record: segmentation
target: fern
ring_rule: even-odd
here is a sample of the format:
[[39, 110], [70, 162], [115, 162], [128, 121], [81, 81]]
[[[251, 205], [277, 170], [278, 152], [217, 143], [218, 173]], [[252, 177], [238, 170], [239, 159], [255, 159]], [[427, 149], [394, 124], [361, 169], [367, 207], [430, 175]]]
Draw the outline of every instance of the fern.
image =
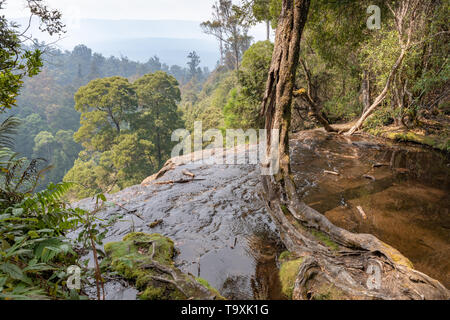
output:
[[12, 136], [12, 135], [16, 134], [18, 126], [20, 125], [20, 121], [18, 118], [10, 116], [0, 124], [0, 148], [12, 148], [14, 144], [14, 140]]
[[50, 183], [46, 189], [35, 194], [31, 197], [27, 198], [24, 203], [24, 207], [37, 212], [43, 208], [49, 207], [50, 204], [59, 201], [74, 185], [74, 183], [68, 182], [63, 182], [56, 184]]

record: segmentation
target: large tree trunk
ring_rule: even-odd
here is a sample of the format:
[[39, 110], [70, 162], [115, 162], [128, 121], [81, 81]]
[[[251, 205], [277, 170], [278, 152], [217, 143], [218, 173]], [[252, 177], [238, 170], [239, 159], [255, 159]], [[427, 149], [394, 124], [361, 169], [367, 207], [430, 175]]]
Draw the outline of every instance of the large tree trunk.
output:
[[309, 299], [320, 296], [327, 296], [327, 291], [333, 290], [333, 296], [348, 299], [449, 299], [449, 292], [439, 282], [413, 269], [410, 262], [396, 250], [371, 235], [363, 234], [354, 234], [335, 226], [323, 215], [301, 202], [296, 192], [295, 184], [291, 176], [289, 150], [289, 134], [291, 105], [294, 86], [295, 75], [299, 60], [300, 40], [303, 28], [306, 21], [310, 0], [283, 0], [282, 11], [276, 34], [275, 46], [262, 107], [265, 117], [268, 132], [267, 147], [267, 156], [271, 155], [270, 147], [272, 140], [270, 133], [273, 128], [279, 131], [279, 172], [272, 176], [263, 176], [263, 195], [267, 208], [279, 230], [284, 244], [294, 255], [305, 258], [299, 269], [293, 295], [293, 299]]

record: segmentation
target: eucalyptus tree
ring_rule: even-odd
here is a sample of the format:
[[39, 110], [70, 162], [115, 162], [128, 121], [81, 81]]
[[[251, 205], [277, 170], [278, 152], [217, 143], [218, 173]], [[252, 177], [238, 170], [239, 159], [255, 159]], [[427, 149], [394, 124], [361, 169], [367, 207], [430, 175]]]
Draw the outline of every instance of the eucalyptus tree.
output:
[[201, 26], [204, 32], [215, 37], [219, 41], [221, 56], [221, 64], [224, 64], [227, 51], [230, 52], [233, 58], [234, 69], [239, 71], [239, 66], [242, 55], [249, 46], [251, 38], [248, 34], [249, 26], [245, 21], [245, 18], [239, 13], [239, 7], [233, 5], [232, 0], [218, 0], [213, 6], [213, 19], [202, 23]]
[[[276, 33], [276, 40], [262, 105], [262, 109], [265, 119], [265, 125], [268, 135], [266, 150], [267, 159], [273, 164], [278, 161], [279, 170], [262, 178], [263, 194], [266, 206], [279, 230], [284, 243], [294, 257], [303, 259], [297, 270], [293, 293], [293, 299], [307, 299], [324, 297], [332, 292], [339, 298], [348, 299], [448, 299], [450, 295], [448, 290], [437, 281], [413, 269], [411, 262], [398, 251], [369, 234], [355, 234], [334, 225], [323, 215], [305, 204], [299, 197], [291, 170], [289, 147], [289, 135], [291, 119], [291, 105], [300, 53], [301, 36], [307, 19], [310, 0], [283, 0], [281, 13]], [[269, 167], [270, 162], [262, 164], [262, 169]], [[273, 130], [279, 134], [269, 135]], [[273, 150], [274, 143], [280, 146]]]
[[145, 132], [145, 136], [154, 144], [154, 152], [157, 160], [156, 167], [160, 168], [169, 157], [173, 144], [170, 139], [173, 131], [182, 127], [181, 114], [178, 109], [178, 103], [181, 99], [181, 95], [177, 80], [173, 77], [162, 71], [158, 71], [144, 76], [133, 83], [138, 96], [139, 112], [134, 119], [133, 125], [132, 129], [141, 129]]
[[125, 78], [116, 76], [107, 78], [97, 79], [80, 88], [75, 95], [75, 109], [81, 113], [81, 126], [74, 136], [75, 141], [82, 144], [83, 148], [93, 151], [104, 151], [110, 149], [115, 139], [128, 124], [132, 116], [137, 110], [137, 96], [132, 84]]

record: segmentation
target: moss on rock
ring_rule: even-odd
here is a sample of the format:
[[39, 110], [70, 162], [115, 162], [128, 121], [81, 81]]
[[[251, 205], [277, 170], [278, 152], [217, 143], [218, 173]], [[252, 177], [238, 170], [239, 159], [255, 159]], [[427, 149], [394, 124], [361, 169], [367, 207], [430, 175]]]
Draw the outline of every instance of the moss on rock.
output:
[[450, 138], [444, 134], [440, 135], [427, 135], [417, 132], [411, 130], [393, 131], [385, 131], [381, 130], [376, 132], [369, 132], [372, 134], [377, 135], [393, 140], [403, 142], [411, 142], [432, 147], [432, 148], [446, 152], [450, 152]]
[[297, 258], [293, 256], [290, 252], [286, 251], [280, 255], [279, 261], [282, 261], [281, 268], [280, 266], [279, 276], [282, 288], [282, 292], [287, 298], [292, 299], [292, 296], [297, 275], [300, 267], [303, 262], [304, 258]]
[[311, 232], [313, 236], [323, 244], [325, 245], [332, 250], [335, 251], [339, 250], [339, 245], [330, 238], [326, 233], [313, 229], [311, 229]]
[[130, 233], [119, 242], [109, 243], [105, 245], [105, 251], [110, 261], [110, 268], [115, 271], [126, 279], [134, 283], [138, 290], [140, 290], [139, 298], [146, 300], [170, 300], [195, 299], [223, 299], [223, 297], [204, 280], [199, 281], [194, 277], [190, 275], [184, 274], [174, 266], [173, 258], [174, 254], [174, 244], [172, 240], [159, 234]]

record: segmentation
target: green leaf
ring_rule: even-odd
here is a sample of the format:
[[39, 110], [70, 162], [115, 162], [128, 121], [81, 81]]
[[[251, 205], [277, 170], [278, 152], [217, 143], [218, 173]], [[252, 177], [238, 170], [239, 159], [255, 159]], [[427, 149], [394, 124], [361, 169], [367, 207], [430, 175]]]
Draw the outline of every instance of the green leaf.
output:
[[0, 265], [0, 270], [2, 271], [11, 277], [11, 278], [22, 281], [28, 284], [31, 284], [31, 280], [27, 277], [26, 277], [21, 269], [17, 266], [13, 264], [9, 263], [5, 263]]

